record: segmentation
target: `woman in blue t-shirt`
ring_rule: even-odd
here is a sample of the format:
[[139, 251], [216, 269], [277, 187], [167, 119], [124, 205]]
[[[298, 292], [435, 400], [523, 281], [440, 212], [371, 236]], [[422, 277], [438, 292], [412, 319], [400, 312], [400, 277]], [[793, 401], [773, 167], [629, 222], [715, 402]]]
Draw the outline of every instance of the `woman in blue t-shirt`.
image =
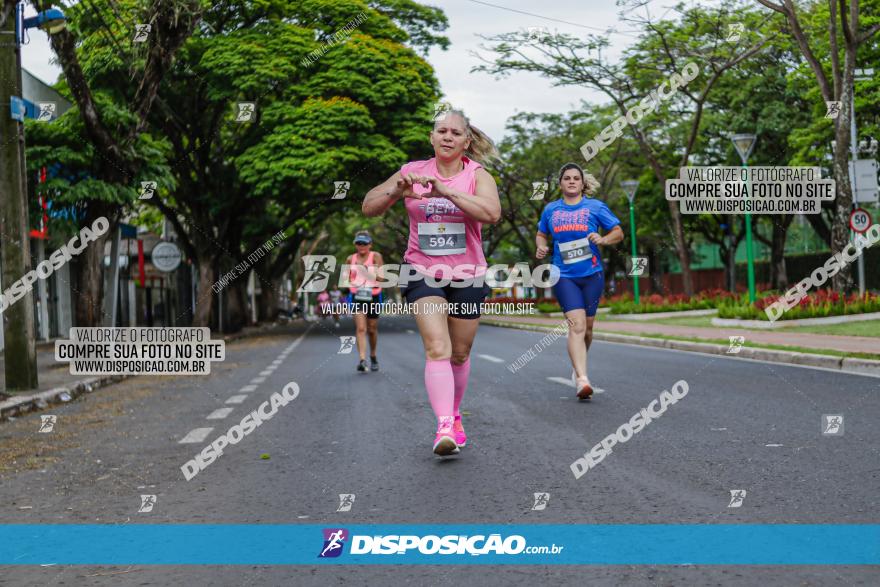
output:
[[[621, 242], [624, 237], [619, 220], [604, 202], [587, 197], [599, 187], [599, 182], [575, 163], [568, 163], [560, 169], [559, 182], [563, 197], [546, 205], [541, 215], [536, 236], [536, 258], [544, 259], [550, 251], [547, 238], [552, 239], [552, 263], [559, 271], [559, 281], [552, 287], [569, 323], [568, 350], [576, 378], [577, 398], [586, 400], [593, 392], [587, 373], [587, 353], [592, 340], [592, 330], [600, 299], [604, 289], [604, 278], [599, 245], [612, 245]], [[597, 232], [600, 227], [607, 232], [603, 237]]]

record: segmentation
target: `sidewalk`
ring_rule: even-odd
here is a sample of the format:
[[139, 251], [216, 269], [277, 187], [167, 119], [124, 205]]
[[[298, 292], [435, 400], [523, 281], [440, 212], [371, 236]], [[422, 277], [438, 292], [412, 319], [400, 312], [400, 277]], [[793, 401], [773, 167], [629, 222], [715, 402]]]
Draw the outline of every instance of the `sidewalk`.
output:
[[[659, 335], [673, 337], [720, 340], [732, 335], [743, 335], [748, 343], [797, 347], [820, 350], [831, 350], [847, 353], [866, 353], [880, 355], [880, 338], [771, 331], [752, 330], [717, 327], [710, 328], [657, 324], [643, 321], [637, 322], [616, 321], [608, 319], [607, 315], [599, 315], [595, 323], [594, 330], [598, 332], [605, 332], [638, 335]], [[555, 326], [564, 322], [564, 318], [533, 316], [490, 316], [493, 321], [531, 324], [543, 326]]]
[[[0, 350], [0, 421], [13, 416], [44, 408], [51, 404], [60, 402], [67, 403], [83, 393], [87, 393], [130, 376], [126, 375], [102, 375], [94, 376], [70, 375], [70, 363], [55, 361], [54, 350], [54, 341], [38, 342], [36, 347], [38, 374], [38, 389], [13, 394], [7, 398], [5, 387], [5, 358], [4, 353]], [[293, 323], [285, 324], [272, 323], [251, 327], [246, 327], [236, 334], [224, 335], [212, 333], [211, 338], [215, 340], [221, 339], [227, 342], [253, 336], [283, 334], [288, 332]]]
[[[54, 343], [39, 343], [36, 349], [39, 387], [38, 391], [43, 391], [68, 384], [72, 380], [85, 377], [73, 376], [69, 374], [69, 363], [64, 363], [56, 362], [54, 358]], [[0, 392], [5, 392], [5, 378], [1, 375], [5, 370], [5, 358], [4, 353], [0, 350]]]

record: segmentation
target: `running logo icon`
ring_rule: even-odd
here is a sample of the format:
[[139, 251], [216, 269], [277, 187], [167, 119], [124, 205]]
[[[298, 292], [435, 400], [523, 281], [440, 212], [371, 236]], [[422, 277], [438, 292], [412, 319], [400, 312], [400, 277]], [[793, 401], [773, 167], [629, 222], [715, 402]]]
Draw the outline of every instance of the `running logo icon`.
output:
[[739, 41], [744, 30], [744, 23], [730, 23], [728, 28], [727, 41], [735, 43]]
[[550, 493], [534, 493], [534, 502], [532, 507], [532, 511], [540, 511], [545, 510], [549, 502], [550, 497]]
[[355, 494], [339, 494], [340, 502], [336, 512], [346, 512], [351, 511], [355, 498]]
[[237, 104], [238, 110], [236, 120], [238, 122], [248, 122], [252, 121], [255, 113], [255, 103], [251, 102], [240, 102]]
[[730, 502], [727, 507], [730, 508], [737, 508], [741, 507], [746, 496], [747, 492], [746, 490], [730, 490], [731, 497]]
[[142, 181], [140, 194], [138, 199], [143, 200], [147, 200], [152, 198], [157, 188], [157, 181]]
[[337, 354], [350, 354], [354, 348], [355, 342], [355, 336], [340, 336], [340, 347]]
[[143, 495], [140, 496], [142, 501], [140, 506], [138, 510], [139, 513], [148, 513], [152, 511], [157, 499], [156, 495]]
[[827, 111], [824, 118], [837, 119], [840, 112], [842, 101], [826, 101]]
[[434, 122], [443, 117], [448, 112], [453, 109], [452, 108], [451, 104], [447, 102], [436, 102], [434, 105], [434, 113], [432, 119], [433, 123]]
[[528, 28], [528, 37], [527, 37], [529, 41], [541, 41], [548, 36], [549, 36], [549, 32], [547, 28], [542, 26], [532, 26]]
[[41, 421], [40, 427], [38, 430], [39, 433], [49, 433], [53, 431], [55, 423], [57, 422], [57, 415], [40, 415]]
[[348, 539], [349, 533], [346, 529], [339, 528], [337, 529], [323, 529], [322, 531], [324, 536], [323, 547], [317, 558], [331, 558], [338, 557], [342, 554], [345, 541]]
[[629, 276], [640, 276], [644, 274], [647, 268], [647, 264], [648, 260], [646, 257], [631, 257], [631, 265], [629, 273]]
[[151, 30], [151, 24], [135, 24], [135, 34], [132, 42], [138, 43], [146, 41]]
[[345, 199], [347, 192], [350, 188], [350, 182], [346, 181], [334, 181], [334, 192], [331, 198], [335, 200], [341, 199]]
[[327, 288], [330, 277], [335, 270], [336, 265], [336, 261], [335, 257], [328, 255], [304, 255], [303, 258], [305, 269], [303, 280], [297, 292], [315, 293], [323, 291]]
[[36, 120], [43, 121], [50, 121], [55, 118], [56, 108], [56, 103], [52, 102], [42, 102], [38, 104], [39, 112]]
[[726, 354], [738, 354], [743, 346], [745, 340], [744, 336], [732, 335], [729, 338], [729, 347]]
[[533, 190], [530, 200], [543, 200], [546, 194], [547, 188], [547, 184], [544, 182], [532, 182]]
[[843, 415], [831, 415], [827, 414], [822, 416], [822, 436], [841, 436], [844, 432], [844, 419]]

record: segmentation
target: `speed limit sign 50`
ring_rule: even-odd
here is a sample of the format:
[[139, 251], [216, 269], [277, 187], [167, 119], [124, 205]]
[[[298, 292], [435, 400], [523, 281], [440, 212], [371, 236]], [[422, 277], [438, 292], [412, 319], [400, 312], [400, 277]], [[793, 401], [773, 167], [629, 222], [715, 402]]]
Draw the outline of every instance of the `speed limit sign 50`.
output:
[[855, 233], [865, 233], [872, 223], [871, 215], [865, 210], [861, 208], [857, 208], [851, 213], [849, 221], [850, 227]]

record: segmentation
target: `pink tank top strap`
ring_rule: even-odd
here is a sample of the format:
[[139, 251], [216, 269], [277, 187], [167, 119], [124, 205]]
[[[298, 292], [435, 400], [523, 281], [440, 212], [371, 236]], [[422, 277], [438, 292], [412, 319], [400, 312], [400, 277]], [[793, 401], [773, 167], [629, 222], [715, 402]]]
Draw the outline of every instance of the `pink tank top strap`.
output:
[[364, 263], [358, 263], [358, 253], [353, 253], [349, 259], [349, 264], [351, 268], [349, 274], [350, 290], [353, 294], [361, 287], [372, 287], [372, 295], [378, 295], [382, 289], [378, 285], [377, 280], [371, 278], [368, 273], [364, 276], [364, 272], [358, 267], [361, 266], [369, 268], [375, 266], [375, 251], [370, 251]]

